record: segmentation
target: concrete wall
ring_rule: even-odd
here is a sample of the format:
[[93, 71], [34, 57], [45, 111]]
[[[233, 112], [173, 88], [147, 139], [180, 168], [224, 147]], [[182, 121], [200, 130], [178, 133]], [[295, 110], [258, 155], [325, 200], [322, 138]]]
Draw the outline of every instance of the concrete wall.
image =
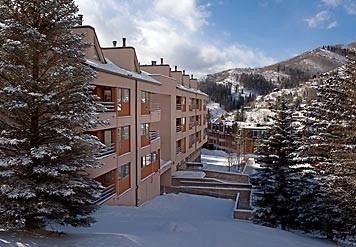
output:
[[244, 183], [249, 184], [249, 176], [244, 174], [240, 174], [225, 172], [220, 172], [208, 170], [202, 170], [206, 173], [206, 177], [214, 178], [224, 180], [240, 183]]
[[152, 174], [144, 179], [140, 181], [139, 185], [138, 196], [138, 205], [139, 205], [160, 195], [160, 177], [158, 172]]

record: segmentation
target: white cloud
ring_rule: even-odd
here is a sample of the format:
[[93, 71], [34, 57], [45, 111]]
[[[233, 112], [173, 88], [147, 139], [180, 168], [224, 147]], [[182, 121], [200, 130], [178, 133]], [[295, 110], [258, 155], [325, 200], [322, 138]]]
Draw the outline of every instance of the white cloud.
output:
[[309, 27], [313, 28], [322, 27], [331, 17], [329, 12], [325, 10], [322, 11], [318, 13], [314, 16], [310, 18], [305, 19], [305, 20], [308, 24]]
[[331, 29], [335, 27], [337, 27], [337, 21], [334, 21], [332, 22], [328, 25], [327, 29]]
[[322, 0], [323, 3], [328, 6], [335, 7], [339, 6], [342, 2], [342, 0]]
[[[140, 64], [146, 64], [163, 57], [165, 61], [173, 67], [176, 65], [190, 73], [201, 76], [207, 73], [212, 73], [235, 67], [253, 67], [266, 65], [276, 62], [261, 52], [236, 44], [222, 45], [224, 40], [211, 40], [206, 28], [210, 25], [209, 20], [209, 5], [199, 5], [197, 0], [182, 0], [178, 2], [174, 0], [103, 0], [99, 1], [93, 0], [75, 0], [79, 7], [80, 13], [84, 15], [84, 25], [91, 25], [96, 29], [99, 40], [102, 46], [111, 46], [113, 40], [119, 40], [123, 37], [127, 37], [127, 46], [135, 46]], [[223, 33], [218, 39], [224, 39]]]
[[178, 5], [176, 1], [168, 0], [156, 0], [154, 4], [154, 8], [157, 12], [157, 14], [163, 16], [171, 18], [175, 22], [182, 23], [184, 26], [192, 31], [197, 31], [202, 25], [208, 24], [207, 19], [209, 13], [204, 6], [199, 6], [196, 0], [180, 0]]
[[350, 15], [356, 15], [356, 3], [354, 2], [349, 2], [344, 6], [346, 10], [346, 12]]
[[344, 9], [348, 15], [356, 15], [356, 5], [355, 0], [321, 0], [321, 2], [325, 5], [329, 7], [331, 7], [335, 8], [340, 6], [344, 8]]

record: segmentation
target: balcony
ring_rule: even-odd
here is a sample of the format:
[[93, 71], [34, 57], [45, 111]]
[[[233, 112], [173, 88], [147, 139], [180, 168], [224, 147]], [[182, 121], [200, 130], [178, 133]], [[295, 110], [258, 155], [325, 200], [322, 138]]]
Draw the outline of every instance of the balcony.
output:
[[183, 127], [182, 129], [182, 125], [177, 125], [176, 127], [176, 131], [177, 133], [182, 131]]
[[176, 147], [176, 155], [180, 154], [182, 151], [181, 147], [177, 146], [179, 147]]
[[104, 106], [104, 112], [115, 112], [115, 106], [114, 102], [99, 102], [97, 103]]
[[150, 142], [156, 139], [160, 138], [160, 136], [159, 131], [155, 130], [153, 131], [149, 131], [149, 140]]
[[176, 104], [176, 110], [182, 110], [182, 104]]
[[160, 111], [160, 107], [159, 103], [151, 103], [149, 106], [149, 110], [152, 114], [152, 112]]
[[93, 203], [100, 205], [104, 204], [107, 201], [111, 199], [116, 196], [116, 191], [115, 184], [113, 184], [101, 190], [100, 195], [100, 197]]
[[116, 144], [112, 143], [110, 145], [105, 147], [99, 151], [100, 152], [96, 155], [96, 159], [101, 159], [107, 156], [111, 155], [115, 153], [115, 145]]
[[159, 122], [161, 119], [161, 112], [160, 105], [157, 103], [152, 103], [148, 105], [146, 104], [141, 104], [141, 122]]

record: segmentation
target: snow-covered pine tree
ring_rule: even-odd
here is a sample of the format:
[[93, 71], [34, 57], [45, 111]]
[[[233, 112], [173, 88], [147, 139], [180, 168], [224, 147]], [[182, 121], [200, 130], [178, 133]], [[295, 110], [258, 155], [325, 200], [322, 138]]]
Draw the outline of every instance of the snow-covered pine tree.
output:
[[268, 138], [262, 142], [257, 151], [259, 155], [258, 162], [260, 166], [255, 174], [251, 178], [254, 190], [254, 204], [255, 208], [253, 216], [253, 222], [273, 227], [280, 227], [284, 229], [294, 226], [293, 219], [293, 214], [291, 210], [292, 203], [291, 198], [293, 194], [290, 180], [295, 176], [294, 172], [295, 162], [290, 155], [295, 149], [295, 143], [293, 131], [293, 120], [292, 116], [293, 110], [286, 96], [283, 94], [277, 102], [277, 107], [273, 110], [275, 114], [273, 118], [274, 124], [268, 132]]
[[92, 69], [84, 65], [84, 54], [80, 36], [72, 33], [70, 28], [76, 25], [77, 8], [73, 0], [2, 0], [0, 4], [0, 227], [7, 229], [18, 229], [22, 228], [37, 229], [51, 223], [68, 224], [75, 226], [87, 226], [95, 220], [90, 215], [96, 208], [93, 202], [97, 197], [100, 186], [86, 175], [85, 169], [97, 166], [94, 156], [100, 146], [96, 138], [84, 133], [94, 124], [91, 120], [96, 110], [96, 106], [90, 83], [95, 75]]
[[346, 65], [333, 72], [324, 75], [320, 80], [320, 84], [317, 88], [318, 92], [318, 97], [312, 103], [305, 115], [307, 117], [309, 130], [304, 137], [303, 145], [300, 148], [300, 157], [304, 157], [304, 160], [315, 167], [316, 176], [315, 181], [317, 185], [314, 189], [313, 196], [305, 203], [306, 210], [300, 219], [303, 229], [317, 231], [331, 239], [355, 236], [356, 223], [356, 190], [355, 181], [356, 177], [355, 148], [355, 122], [356, 118], [355, 75], [355, 52], [349, 51]]

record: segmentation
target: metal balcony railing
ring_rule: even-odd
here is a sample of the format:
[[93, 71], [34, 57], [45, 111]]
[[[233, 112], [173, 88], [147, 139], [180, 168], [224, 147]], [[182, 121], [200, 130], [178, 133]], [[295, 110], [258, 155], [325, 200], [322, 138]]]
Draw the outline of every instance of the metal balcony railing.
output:
[[155, 130], [153, 131], [149, 131], [149, 141], [152, 141], [159, 138], [160, 136], [159, 131]]
[[103, 149], [99, 151], [99, 152], [96, 156], [97, 159], [99, 159], [111, 154], [115, 153], [115, 144], [113, 143], [110, 144], [112, 145], [104, 147]]
[[176, 110], [182, 110], [182, 104], [176, 104]]
[[176, 132], [181, 132], [182, 130], [182, 125], [177, 125], [176, 128]]
[[181, 153], [182, 150], [181, 147], [176, 147], [176, 154], [177, 156], [180, 152]]
[[115, 112], [115, 106], [114, 102], [97, 102], [100, 104], [104, 106], [104, 112]]
[[95, 201], [95, 205], [96, 204], [100, 205], [104, 203], [108, 200], [114, 197], [116, 194], [115, 184], [113, 184], [105, 188], [101, 191], [100, 197], [99, 199]]

